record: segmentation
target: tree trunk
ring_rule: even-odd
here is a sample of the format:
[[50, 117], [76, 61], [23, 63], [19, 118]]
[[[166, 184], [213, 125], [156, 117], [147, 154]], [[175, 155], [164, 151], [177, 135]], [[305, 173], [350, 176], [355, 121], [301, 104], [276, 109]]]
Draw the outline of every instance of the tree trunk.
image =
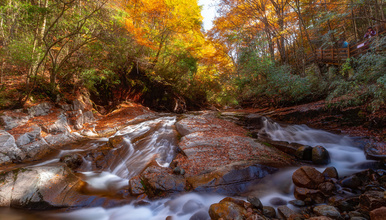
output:
[[[356, 20], [354, 14], [354, 9], [352, 8], [351, 12], [351, 16], [353, 24], [355, 38], [355, 42], [357, 42], [359, 38], [358, 37], [358, 30]], [[353, 0], [351, 0], [351, 4], [353, 4]]]

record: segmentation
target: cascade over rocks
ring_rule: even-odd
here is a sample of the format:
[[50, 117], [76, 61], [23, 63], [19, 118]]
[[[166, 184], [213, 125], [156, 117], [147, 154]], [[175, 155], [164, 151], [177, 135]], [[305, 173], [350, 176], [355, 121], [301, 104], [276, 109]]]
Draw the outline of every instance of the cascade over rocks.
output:
[[135, 118], [138, 120], [143, 120], [152, 116], [152, 112], [146, 108], [137, 104], [127, 103], [122, 104], [117, 110], [105, 116], [97, 115], [93, 115], [91, 102], [86, 96], [78, 96], [80, 97], [66, 103], [58, 103], [55, 107], [52, 103], [44, 102], [26, 109], [19, 109], [11, 111], [0, 111], [0, 124], [4, 128], [0, 127], [0, 165], [6, 164], [12, 162], [19, 162], [35, 160], [41, 158], [49, 153], [66, 145], [89, 137], [95, 137], [102, 136], [116, 132], [117, 129], [129, 123]]
[[[228, 195], [236, 195], [247, 190], [249, 185], [276, 171], [278, 167], [290, 166], [295, 163], [292, 157], [274, 148], [262, 144], [249, 137], [246, 136], [246, 131], [233, 123], [216, 118], [213, 112], [204, 112], [199, 115], [185, 115], [175, 124], [178, 131], [182, 136], [179, 145], [179, 152], [171, 164], [169, 168], [161, 168], [154, 162], [149, 164], [142, 173], [136, 176], [130, 180], [130, 191], [132, 195], [146, 194], [151, 197], [182, 191], [211, 192]], [[112, 143], [119, 142], [119, 138], [115, 137], [108, 142]]]

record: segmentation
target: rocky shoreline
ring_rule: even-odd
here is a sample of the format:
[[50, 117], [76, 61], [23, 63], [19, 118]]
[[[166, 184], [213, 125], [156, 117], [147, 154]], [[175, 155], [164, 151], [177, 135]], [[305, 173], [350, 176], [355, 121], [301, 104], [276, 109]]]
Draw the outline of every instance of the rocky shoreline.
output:
[[342, 178], [338, 178], [338, 173], [334, 167], [327, 167], [322, 174], [314, 168], [307, 166], [303, 166], [294, 172], [292, 179], [295, 185], [295, 190], [294, 195], [297, 200], [293, 200], [288, 203], [282, 200], [277, 209], [277, 214], [273, 207], [269, 206], [263, 206], [259, 199], [254, 194], [247, 197], [248, 202], [228, 197], [215, 204], [211, 205], [209, 212], [211, 219], [246, 219], [250, 220], [255, 219], [307, 219], [318, 220], [339, 219], [362, 220], [368, 219], [375, 220], [382, 220], [386, 215], [386, 195], [385, 190], [386, 182], [385, 169], [374, 170], [370, 169]]

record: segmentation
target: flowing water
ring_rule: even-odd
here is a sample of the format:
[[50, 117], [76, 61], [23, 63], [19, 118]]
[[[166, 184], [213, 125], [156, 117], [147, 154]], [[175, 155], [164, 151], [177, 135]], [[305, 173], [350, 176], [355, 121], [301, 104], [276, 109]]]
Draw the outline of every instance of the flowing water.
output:
[[[121, 138], [122, 140], [115, 149], [106, 156], [112, 158], [103, 169], [96, 169], [89, 160], [84, 159], [81, 175], [88, 184], [90, 190], [102, 190], [117, 191], [127, 186], [129, 179], [141, 172], [154, 157], [160, 166], [167, 167], [175, 156], [177, 141], [177, 133], [174, 125], [176, 121], [176, 116], [165, 116], [125, 127], [114, 134], [112, 138]], [[216, 195], [189, 193], [158, 200], [139, 206], [134, 203], [118, 207], [110, 208], [99, 207], [85, 208], [70, 212], [49, 215], [57, 219], [125, 220], [132, 219], [164, 219], [168, 216], [172, 216], [176, 219], [209, 219], [208, 210], [210, 205], [219, 202], [225, 195]], [[329, 151], [331, 158], [331, 166], [336, 167], [340, 176], [346, 175], [360, 170], [360, 165], [367, 161], [362, 150], [355, 147], [352, 138], [310, 128], [304, 125], [285, 125], [274, 122], [267, 118], [262, 118], [262, 126], [258, 135], [277, 141], [285, 141], [313, 146], [319, 145], [323, 146]], [[252, 187], [250, 191], [261, 193], [260, 197], [263, 204], [275, 206], [277, 200], [289, 201], [294, 199], [293, 195], [292, 174], [297, 168], [288, 168], [280, 171], [266, 178], [258, 184]], [[63, 150], [54, 158], [32, 166], [38, 166], [59, 161], [61, 156], [71, 153], [81, 153], [95, 149], [106, 143], [108, 138], [91, 141], [75, 149]], [[321, 172], [325, 167], [317, 167]]]

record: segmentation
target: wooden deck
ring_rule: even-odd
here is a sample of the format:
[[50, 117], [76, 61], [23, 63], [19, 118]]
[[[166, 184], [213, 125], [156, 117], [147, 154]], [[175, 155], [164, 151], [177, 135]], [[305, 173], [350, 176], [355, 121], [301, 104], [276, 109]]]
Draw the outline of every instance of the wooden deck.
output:
[[381, 36], [386, 34], [386, 31], [382, 31], [375, 36], [369, 39], [359, 42], [354, 45], [350, 45], [346, 48], [339, 48], [321, 49], [317, 49], [314, 54], [309, 54], [307, 61], [307, 63], [316, 63], [314, 62], [320, 63], [336, 65], [340, 65], [344, 63], [348, 58], [355, 57], [368, 52], [371, 50], [379, 51], [378, 47], [374, 48], [371, 43], [376, 37]]

